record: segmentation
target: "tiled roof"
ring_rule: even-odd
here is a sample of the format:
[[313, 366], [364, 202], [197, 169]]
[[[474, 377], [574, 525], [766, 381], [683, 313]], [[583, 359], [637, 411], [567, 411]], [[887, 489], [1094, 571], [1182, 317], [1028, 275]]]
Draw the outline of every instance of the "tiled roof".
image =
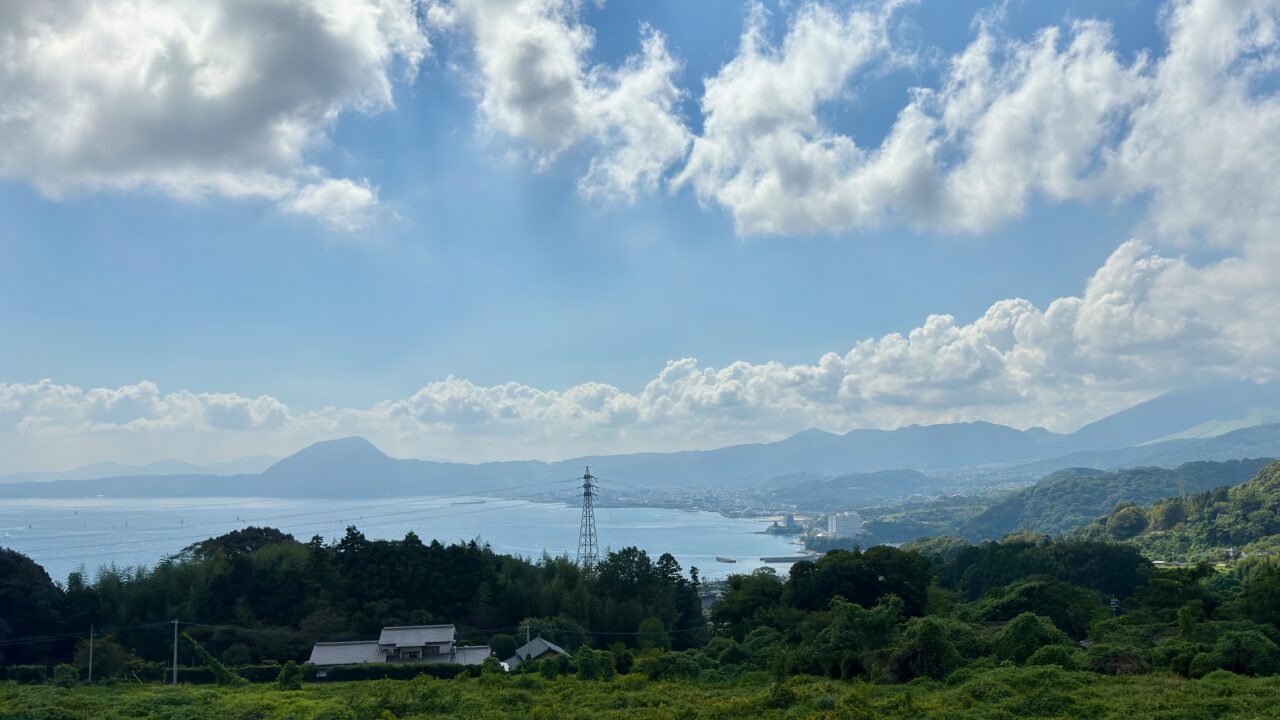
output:
[[385, 646], [404, 647], [419, 647], [430, 644], [451, 643], [455, 640], [455, 629], [453, 625], [423, 625], [421, 626], [410, 626], [388, 627], [383, 628], [378, 643]]
[[384, 662], [386, 658], [384, 652], [377, 641], [356, 641], [352, 642], [341, 642], [315, 643], [309, 661], [312, 664], [320, 666], [371, 663]]

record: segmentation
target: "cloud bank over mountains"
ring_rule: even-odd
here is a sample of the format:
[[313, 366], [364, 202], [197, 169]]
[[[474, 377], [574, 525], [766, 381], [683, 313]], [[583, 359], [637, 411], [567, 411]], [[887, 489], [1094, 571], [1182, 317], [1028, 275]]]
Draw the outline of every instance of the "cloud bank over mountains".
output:
[[[853, 232], [894, 222], [932, 232], [981, 233], [1022, 215], [1032, 202], [1143, 203], [1144, 220], [1076, 295], [1040, 307], [1018, 298], [999, 300], [976, 320], [935, 314], [910, 331], [865, 339], [801, 365], [738, 362], [712, 369], [692, 359], [672, 360], [641, 389], [631, 393], [602, 381], [554, 391], [513, 383], [484, 388], [454, 376], [371, 407], [292, 411], [280, 399], [159, 389], [151, 383], [89, 390], [51, 382], [0, 385], [0, 449], [16, 470], [47, 464], [71, 438], [84, 459], [184, 456], [197, 461], [277, 451], [327, 437], [360, 433], [394, 454], [470, 460], [694, 447], [773, 438], [811, 426], [834, 430], [974, 419], [1066, 430], [1177, 385], [1223, 377], [1271, 378], [1280, 364], [1280, 242], [1280, 94], [1280, 1], [1172, 0], [1161, 13], [1164, 53], [1121, 56], [1105, 22], [1079, 19], [1026, 38], [1005, 37], [997, 13], [980, 18], [968, 47], [946, 59], [941, 85], [912, 90], [883, 141], [871, 147], [829, 125], [829, 111], [869, 73], [916, 60], [893, 42], [900, 3], [840, 8], [806, 2], [781, 21], [752, 12], [735, 55], [695, 93], [660, 28], [639, 27], [642, 51], [614, 67], [591, 61], [594, 33], [574, 0], [346, 0], [243, 2], [62, 1], [5, 5], [0, 21], [0, 176], [29, 183], [53, 198], [82, 192], [152, 190], [178, 197], [257, 198], [349, 231], [363, 228], [378, 205], [376, 179], [335, 177], [306, 159], [342, 113], [392, 112], [395, 83], [411, 81], [438, 36], [459, 39], [468, 50], [456, 60], [476, 90], [479, 131], [512, 144], [535, 169], [587, 155], [578, 190], [597, 201], [627, 201], [643, 193], [688, 191], [731, 216], [739, 233], [789, 236]], [[700, 130], [679, 112], [686, 96], [701, 112]], [[786, 22], [780, 42], [770, 41], [770, 22]]]
[[592, 381], [559, 392], [513, 383], [484, 387], [454, 376], [428, 384], [409, 397], [384, 401], [371, 407], [295, 412], [275, 397], [180, 391], [164, 392], [152, 383], [88, 390], [47, 381], [31, 384], [0, 384], [0, 449], [16, 470], [71, 452], [91, 458], [186, 456], [199, 460], [290, 449], [319, 439], [359, 434], [396, 454], [470, 460], [561, 457], [592, 452], [685, 449], [777, 438], [811, 426], [831, 430], [981, 419], [1023, 427], [1037, 425], [1065, 431], [1181, 384], [1230, 377], [1270, 378], [1280, 356], [1280, 342], [1274, 334], [1280, 291], [1230, 261], [1199, 267], [1131, 240], [1116, 251], [1078, 296], [1061, 298], [1042, 309], [1021, 298], [998, 301], [971, 323], [936, 314], [909, 332], [862, 340], [843, 353], [831, 352], [806, 365], [736, 362], [722, 368], [704, 367], [692, 358], [671, 361], [637, 393]]

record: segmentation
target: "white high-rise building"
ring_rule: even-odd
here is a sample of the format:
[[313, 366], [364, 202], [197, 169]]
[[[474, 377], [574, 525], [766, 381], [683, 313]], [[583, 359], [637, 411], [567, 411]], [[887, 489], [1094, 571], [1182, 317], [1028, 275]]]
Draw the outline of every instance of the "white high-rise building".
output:
[[835, 513], [828, 515], [827, 529], [829, 534], [835, 537], [849, 537], [859, 534], [861, 530], [861, 517], [857, 512], [849, 511], [850, 512]]

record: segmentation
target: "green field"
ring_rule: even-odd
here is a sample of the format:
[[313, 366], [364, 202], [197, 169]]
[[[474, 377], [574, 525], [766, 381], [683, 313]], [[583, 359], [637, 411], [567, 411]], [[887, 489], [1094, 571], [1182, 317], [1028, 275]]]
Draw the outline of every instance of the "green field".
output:
[[374, 681], [309, 685], [300, 691], [279, 691], [268, 685], [233, 687], [172, 687], [123, 683], [70, 689], [0, 683], [0, 720], [103, 720], [146, 719], [187, 720], [407, 720], [411, 718], [839, 718], [1125, 718], [1211, 719], [1224, 718], [1280, 718], [1280, 677], [1248, 678], [1220, 671], [1195, 681], [1172, 675], [1107, 676], [1048, 667], [1019, 668], [1005, 667], [970, 675], [959, 673], [947, 683], [919, 680], [901, 686], [794, 677], [778, 686], [760, 672], [732, 682], [685, 681], [656, 683], [638, 675], [621, 676], [611, 681], [587, 681], [566, 677], [550, 680], [531, 675], [490, 675], [462, 680], [417, 679], [405, 681]]

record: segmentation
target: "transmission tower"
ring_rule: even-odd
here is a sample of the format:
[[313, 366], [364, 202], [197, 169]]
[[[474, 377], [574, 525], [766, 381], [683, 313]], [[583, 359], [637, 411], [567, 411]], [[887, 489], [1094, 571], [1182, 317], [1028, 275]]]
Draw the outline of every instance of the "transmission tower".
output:
[[594, 499], [597, 494], [596, 478], [591, 475], [588, 466], [582, 478], [583, 497], [577, 560], [578, 564], [584, 569], [590, 569], [598, 563], [599, 558], [594, 508]]

